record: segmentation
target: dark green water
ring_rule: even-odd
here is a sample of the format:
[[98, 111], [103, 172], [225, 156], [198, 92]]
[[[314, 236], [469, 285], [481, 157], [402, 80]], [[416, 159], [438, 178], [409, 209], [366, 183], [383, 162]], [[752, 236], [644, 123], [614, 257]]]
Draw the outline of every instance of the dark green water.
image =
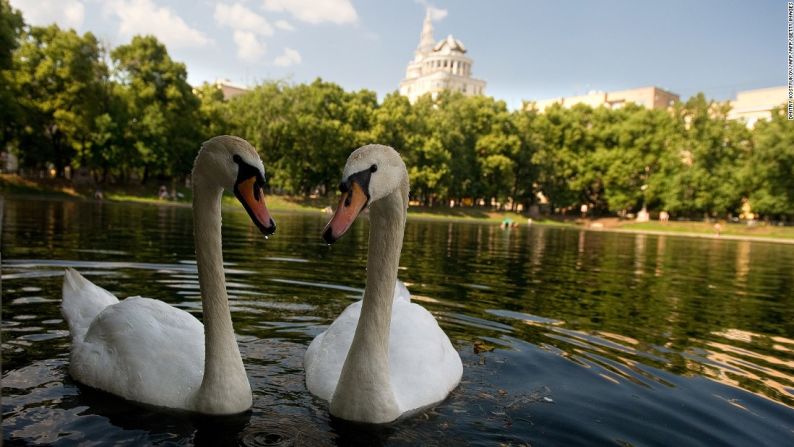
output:
[[278, 234], [265, 241], [240, 209], [224, 213], [224, 249], [235, 327], [255, 398], [251, 413], [233, 418], [209, 418], [139, 407], [75, 383], [68, 375], [69, 334], [59, 311], [63, 267], [71, 266], [120, 297], [139, 295], [160, 299], [201, 316], [193, 249], [191, 212], [188, 208], [7, 199], [2, 237], [2, 423], [4, 444], [93, 444], [420, 445], [794, 445], [794, 245], [601, 233], [538, 227], [502, 231], [496, 225], [408, 221], [400, 273], [416, 301], [432, 311], [464, 359], [464, 381], [443, 404], [421, 415], [383, 428], [354, 426], [330, 419], [325, 404], [309, 395], [303, 383], [302, 359], [305, 348], [363, 290], [367, 226], [364, 219], [331, 249], [321, 242], [322, 215], [277, 214]]

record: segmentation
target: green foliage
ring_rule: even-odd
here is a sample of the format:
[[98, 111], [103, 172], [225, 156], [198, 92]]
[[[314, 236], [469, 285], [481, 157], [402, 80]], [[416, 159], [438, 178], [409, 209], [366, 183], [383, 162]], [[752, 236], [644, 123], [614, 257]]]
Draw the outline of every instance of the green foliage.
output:
[[135, 36], [130, 44], [117, 47], [110, 53], [115, 66], [115, 75], [120, 84], [119, 95], [126, 103], [130, 120], [124, 124], [124, 131], [128, 133], [128, 139], [134, 138], [137, 165], [143, 168], [143, 181], [153, 174], [164, 176], [186, 176], [190, 171], [201, 134], [200, 121], [200, 101], [187, 82], [186, 65], [172, 61], [165, 47], [152, 36]]
[[701, 93], [691, 98], [684, 104], [678, 104], [673, 112], [676, 147], [672, 147], [664, 154], [660, 175], [653, 178], [658, 186], [653, 189], [669, 211], [691, 215], [697, 212], [719, 215], [738, 210], [741, 199], [738, 173], [748, 154], [751, 143], [749, 130], [741, 123], [727, 120], [728, 105], [708, 101]]
[[279, 83], [266, 83], [257, 87], [251, 92], [229, 101], [229, 116], [234, 118], [230, 128], [235, 133], [255, 144], [261, 152], [269, 170], [270, 183], [279, 190], [292, 193], [309, 194], [315, 193], [326, 194], [338, 183], [341, 168], [350, 152], [358, 146], [371, 142], [371, 129], [377, 102], [375, 93], [364, 90], [350, 94], [337, 85], [318, 79], [310, 84], [291, 86]]
[[18, 39], [24, 25], [21, 13], [10, 6], [8, 0], [0, 0], [0, 144], [5, 145], [11, 140], [14, 130], [15, 119], [20, 113], [20, 109], [16, 100], [17, 91], [11, 70], [13, 64], [13, 52], [18, 46]]
[[753, 135], [754, 147], [749, 157], [749, 162], [744, 165], [744, 175], [745, 191], [753, 210], [765, 215], [782, 216], [794, 214], [792, 210], [794, 202], [794, 124], [787, 119], [784, 106], [772, 112], [772, 120], [768, 122], [761, 121], [757, 124]]
[[13, 74], [20, 114], [25, 124], [19, 127], [20, 158], [24, 165], [42, 167], [49, 161], [59, 173], [76, 157], [91, 151], [97, 118], [100, 114], [103, 92], [102, 85], [107, 75], [107, 69], [100, 57], [101, 50], [95, 37], [90, 33], [81, 36], [72, 30], [64, 31], [55, 25], [44, 27], [32, 27], [21, 37], [21, 44], [15, 52]]
[[6, 70], [12, 67], [12, 53], [18, 46], [18, 37], [24, 25], [24, 21], [20, 12], [12, 8], [8, 0], [0, 0], [0, 70]]
[[200, 101], [200, 105], [199, 114], [202, 120], [203, 127], [202, 134], [208, 139], [213, 136], [226, 134], [230, 133], [231, 119], [228, 115], [229, 109], [228, 105], [224, 98], [223, 93], [216, 85], [210, 84], [206, 82], [193, 91]]

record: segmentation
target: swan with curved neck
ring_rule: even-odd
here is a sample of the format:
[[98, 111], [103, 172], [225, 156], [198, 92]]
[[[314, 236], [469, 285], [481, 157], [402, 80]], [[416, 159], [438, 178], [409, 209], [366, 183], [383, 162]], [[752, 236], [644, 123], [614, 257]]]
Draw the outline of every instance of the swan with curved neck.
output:
[[196, 159], [192, 175], [194, 232], [198, 273], [205, 326], [189, 313], [154, 299], [133, 297], [120, 301], [110, 293], [87, 280], [74, 270], [68, 268], [64, 279], [62, 312], [69, 325], [72, 342], [70, 373], [77, 380], [85, 384], [139, 403], [211, 414], [232, 414], [246, 411], [252, 405], [252, 394], [235, 337], [230, 314], [223, 267], [221, 235], [221, 198], [224, 190], [233, 191], [255, 224], [266, 237], [276, 229], [263, 200], [264, 168], [255, 149], [243, 139], [230, 136], [218, 136], [204, 143]]
[[370, 228], [367, 264], [366, 286], [362, 301], [350, 305], [330, 327], [313, 341], [304, 358], [307, 386], [312, 393], [329, 401], [331, 414], [342, 419], [368, 423], [385, 423], [442, 401], [459, 382], [462, 374], [462, 364], [459, 356], [431, 314], [419, 305], [410, 302], [407, 291], [397, 279], [397, 275], [407, 214], [409, 186], [407, 170], [398, 153], [390, 147], [379, 145], [368, 145], [354, 151], [347, 160], [340, 189], [342, 196], [338, 207], [323, 233], [325, 242], [332, 244], [346, 232], [363, 209], [369, 206]]

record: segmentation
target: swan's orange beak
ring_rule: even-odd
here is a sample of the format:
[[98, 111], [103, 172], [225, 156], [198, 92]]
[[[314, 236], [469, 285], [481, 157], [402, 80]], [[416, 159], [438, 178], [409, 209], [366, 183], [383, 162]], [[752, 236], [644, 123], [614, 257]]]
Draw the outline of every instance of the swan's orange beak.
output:
[[264, 198], [264, 192], [262, 188], [262, 182], [258, 182], [256, 175], [249, 178], [238, 180], [234, 186], [234, 194], [244, 207], [254, 223], [265, 236], [267, 236], [275, 232], [276, 226], [266, 206]]
[[328, 244], [332, 244], [337, 240], [348, 230], [359, 214], [364, 209], [368, 202], [369, 198], [360, 185], [356, 182], [352, 181], [348, 190], [342, 194], [339, 204], [334, 214], [323, 231], [323, 238]]

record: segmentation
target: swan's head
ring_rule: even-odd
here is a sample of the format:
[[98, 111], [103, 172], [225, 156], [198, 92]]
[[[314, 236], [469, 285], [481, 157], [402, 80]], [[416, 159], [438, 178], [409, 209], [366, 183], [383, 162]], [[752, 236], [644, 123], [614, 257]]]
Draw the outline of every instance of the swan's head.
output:
[[342, 194], [339, 204], [333, 216], [323, 231], [323, 239], [330, 244], [340, 238], [350, 227], [362, 210], [373, 203], [399, 190], [403, 184], [407, 185], [407, 170], [398, 152], [389, 146], [371, 144], [356, 149], [349, 157], [344, 168], [342, 180], [338, 187]]
[[257, 152], [246, 140], [238, 137], [225, 135], [215, 137], [203, 143], [202, 147], [196, 159], [193, 172], [194, 182], [199, 183], [203, 182], [215, 184], [233, 193], [242, 204], [255, 224], [264, 235], [271, 235], [275, 230], [275, 224], [265, 204], [264, 196], [265, 172], [262, 161]]

